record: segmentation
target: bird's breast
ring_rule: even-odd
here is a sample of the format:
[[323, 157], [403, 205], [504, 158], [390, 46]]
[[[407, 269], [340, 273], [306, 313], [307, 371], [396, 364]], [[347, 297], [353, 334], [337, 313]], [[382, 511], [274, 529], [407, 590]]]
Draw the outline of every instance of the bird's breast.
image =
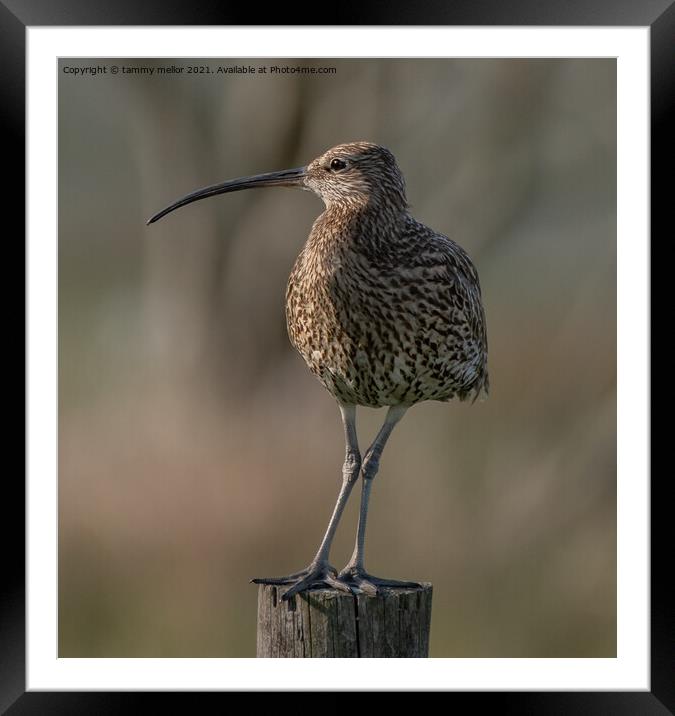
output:
[[454, 277], [438, 265], [424, 263], [403, 265], [384, 260], [376, 264], [366, 253], [337, 246], [313, 246], [310, 241], [297, 260], [288, 282], [286, 310], [289, 338], [312, 371], [330, 392], [343, 402], [375, 407], [433, 399], [444, 400], [466, 391], [481, 369], [483, 358], [481, 343], [472, 327], [471, 307], [460, 295]]

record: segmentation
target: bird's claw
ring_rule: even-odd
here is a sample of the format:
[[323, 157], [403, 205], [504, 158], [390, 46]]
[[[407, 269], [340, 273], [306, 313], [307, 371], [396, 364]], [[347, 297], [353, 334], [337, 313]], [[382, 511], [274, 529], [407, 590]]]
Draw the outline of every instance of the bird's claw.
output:
[[354, 593], [353, 586], [341, 581], [337, 578], [337, 570], [327, 563], [313, 562], [303, 570], [283, 577], [263, 578], [255, 578], [251, 580], [252, 583], [274, 585], [292, 585], [282, 594], [282, 600], [286, 601], [300, 592], [318, 589], [333, 588], [343, 592]]
[[417, 589], [421, 587], [420, 583], [409, 581], [395, 580], [376, 577], [366, 572], [363, 568], [353, 565], [348, 565], [337, 576], [338, 581], [350, 587], [354, 593], [364, 593], [370, 596], [375, 596], [385, 591], [392, 589]]
[[327, 563], [313, 562], [306, 569], [282, 577], [262, 578], [251, 579], [251, 583], [283, 586], [291, 585], [282, 595], [282, 600], [287, 601], [300, 592], [330, 588], [355, 595], [360, 594], [374, 596], [391, 589], [411, 589], [420, 588], [420, 584], [416, 582], [387, 579], [376, 577], [368, 573], [362, 568], [352, 565], [348, 565], [338, 574], [336, 569]]

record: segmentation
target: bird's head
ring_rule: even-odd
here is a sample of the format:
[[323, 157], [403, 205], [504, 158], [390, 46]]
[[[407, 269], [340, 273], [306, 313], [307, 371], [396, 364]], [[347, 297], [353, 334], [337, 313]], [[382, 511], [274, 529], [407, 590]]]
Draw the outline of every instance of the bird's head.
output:
[[341, 205], [348, 206], [382, 205], [395, 209], [404, 209], [407, 205], [404, 180], [393, 155], [388, 149], [369, 142], [355, 142], [335, 146], [316, 158], [307, 166], [234, 179], [198, 190], [178, 200], [150, 218], [147, 223], [151, 224], [176, 209], [203, 198], [246, 189], [274, 186], [296, 187], [312, 191], [320, 197], [327, 206]]
[[305, 186], [315, 192], [327, 205], [344, 204], [375, 204], [384, 203], [402, 208], [407, 206], [403, 176], [392, 153], [387, 148], [365, 141], [336, 145], [314, 160], [306, 167], [304, 180]]

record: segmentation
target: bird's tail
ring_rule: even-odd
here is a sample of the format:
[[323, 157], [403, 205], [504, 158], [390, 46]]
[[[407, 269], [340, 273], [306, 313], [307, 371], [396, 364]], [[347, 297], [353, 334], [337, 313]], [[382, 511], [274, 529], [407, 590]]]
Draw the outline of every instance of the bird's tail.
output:
[[487, 399], [489, 392], [489, 376], [487, 371], [485, 369], [482, 374], [480, 379], [474, 384], [473, 389], [474, 393], [472, 401], [473, 405], [479, 398], [481, 402]]

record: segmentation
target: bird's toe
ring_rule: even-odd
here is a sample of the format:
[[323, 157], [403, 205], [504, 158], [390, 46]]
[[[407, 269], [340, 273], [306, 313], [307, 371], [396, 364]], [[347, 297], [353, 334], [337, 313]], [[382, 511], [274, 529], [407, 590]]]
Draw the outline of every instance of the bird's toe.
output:
[[368, 573], [362, 568], [352, 565], [348, 565], [339, 574], [337, 579], [355, 589], [370, 596], [375, 596], [383, 590], [392, 589], [415, 589], [420, 588], [420, 584], [416, 582], [390, 579], [376, 577]]
[[288, 589], [282, 594], [282, 600], [287, 601], [300, 592], [318, 589], [334, 588], [342, 591], [353, 592], [352, 587], [339, 581], [337, 577], [337, 570], [328, 563], [318, 562], [313, 562], [306, 568], [300, 571], [283, 577], [257, 578], [252, 579], [251, 583], [283, 586], [290, 585]]
[[279, 577], [272, 577], [254, 578], [250, 580], [250, 583], [274, 585], [284, 585], [291, 584], [302, 578], [306, 575], [306, 570], [302, 570], [302, 571]]

